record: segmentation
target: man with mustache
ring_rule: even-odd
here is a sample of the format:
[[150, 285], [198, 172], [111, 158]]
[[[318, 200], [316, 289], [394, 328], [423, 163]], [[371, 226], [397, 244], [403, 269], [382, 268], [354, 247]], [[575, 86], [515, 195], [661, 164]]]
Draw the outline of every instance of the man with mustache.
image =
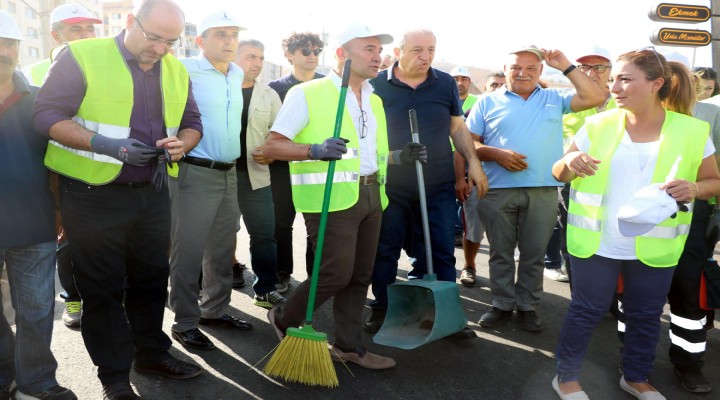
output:
[[83, 298], [82, 333], [86, 347], [98, 371], [105, 399], [139, 399], [128, 382], [131, 366], [139, 373], [186, 379], [200, 375], [202, 368], [173, 357], [168, 351], [172, 343], [162, 330], [169, 272], [167, 252], [170, 232], [170, 200], [166, 183], [168, 159], [178, 161], [197, 144], [202, 135], [202, 124], [186, 70], [169, 52], [184, 31], [185, 17], [179, 6], [168, 0], [146, 0], [127, 18], [126, 29], [113, 38], [90, 39], [72, 42], [57, 58], [37, 98], [34, 113], [34, 127], [51, 138], [45, 157], [45, 166], [59, 173], [60, 205], [64, 228], [71, 243], [76, 284]]
[[15, 69], [18, 61], [19, 45], [22, 35], [19, 26], [8, 13], [0, 10], [0, 161], [0, 191], [3, 195], [0, 210], [0, 268], [7, 267], [13, 305], [17, 311], [15, 321], [17, 328], [16, 337], [5, 318], [0, 318], [0, 399], [9, 399], [17, 384], [17, 391], [12, 398], [25, 399], [55, 399], [72, 400], [77, 398], [72, 391], [58, 385], [56, 378], [57, 363], [50, 349], [54, 314], [54, 280], [56, 253], [54, 218], [54, 202], [48, 186], [48, 172], [42, 162], [48, 139], [32, 128], [32, 107], [38, 88], [28, 85], [21, 73]]
[[[244, 72], [232, 62], [237, 52], [239, 30], [243, 29], [228, 12], [218, 11], [210, 14], [199, 24], [196, 42], [202, 51], [197, 57], [181, 59], [188, 72], [193, 85], [193, 93], [202, 116], [203, 137], [179, 164], [178, 176], [171, 176], [169, 181], [172, 219], [171, 236], [169, 305], [175, 313], [175, 322], [172, 327], [172, 337], [186, 347], [207, 350], [215, 349], [214, 344], [198, 328], [198, 324], [249, 331], [253, 325], [227, 314], [232, 288], [232, 271], [230, 267], [235, 250], [237, 221], [239, 217], [235, 160], [240, 156], [241, 114], [244, 101], [240, 92]], [[197, 278], [202, 270], [203, 294], [199, 304], [197, 300], [200, 289]]]
[[[492, 328], [509, 319], [516, 307], [521, 329], [531, 332], [539, 332], [544, 328], [535, 310], [541, 296], [545, 251], [557, 218], [558, 183], [551, 174], [551, 167], [563, 154], [563, 115], [602, 105], [605, 100], [603, 90], [572, 64], [563, 53], [557, 50], [543, 50], [533, 46], [525, 46], [510, 53], [505, 67], [506, 85], [486, 96], [481, 97], [470, 113], [466, 122], [470, 132], [477, 136], [477, 154], [487, 172], [490, 189], [485, 197], [478, 201], [477, 209], [486, 230], [490, 245], [490, 283], [493, 307], [480, 318], [479, 325]], [[539, 82], [543, 67], [543, 60], [550, 66], [563, 72], [576, 88], [575, 92], [566, 90], [540, 87]], [[521, 252], [516, 274], [514, 251], [516, 244]]]

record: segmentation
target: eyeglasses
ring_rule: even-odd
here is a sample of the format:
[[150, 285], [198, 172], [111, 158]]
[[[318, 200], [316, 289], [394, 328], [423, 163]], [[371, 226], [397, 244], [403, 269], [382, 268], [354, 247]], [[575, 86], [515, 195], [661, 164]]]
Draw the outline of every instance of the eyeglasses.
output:
[[311, 53], [317, 56], [323, 51], [321, 48], [313, 49], [302, 48], [301, 51], [303, 56], [310, 56]]
[[591, 70], [592, 70], [596, 73], [600, 74], [605, 72], [611, 66], [605, 65], [591, 65], [579, 64], [581, 65], [577, 65], [577, 67], [581, 72], [586, 73]]
[[359, 120], [359, 124], [362, 124], [362, 130], [361, 128], [360, 138], [363, 139], [368, 136], [367, 135], [367, 130], [368, 132], [367, 123], [368, 119], [367, 112], [361, 109], [361, 115]]
[[153, 43], [153, 44], [158, 43], [162, 43], [165, 47], [170, 48], [174, 48], [177, 44], [177, 47], [182, 47], [182, 43], [179, 37], [173, 40], [165, 40], [151, 33], [149, 34], [145, 31], [139, 19], [135, 17], [135, 19], [146, 41]]
[[642, 52], [648, 50], [652, 50], [653, 53], [659, 64], [661, 68], [662, 74], [664, 77], [665, 73], [665, 72], [663, 64], [654, 46], [649, 46], [645, 47], [635, 51], [636, 53]]

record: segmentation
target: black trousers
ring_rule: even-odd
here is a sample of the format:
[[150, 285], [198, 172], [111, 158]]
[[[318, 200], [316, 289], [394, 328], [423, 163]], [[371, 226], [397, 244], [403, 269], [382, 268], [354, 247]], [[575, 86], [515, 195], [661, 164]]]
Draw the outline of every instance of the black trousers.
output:
[[105, 385], [127, 380], [133, 360], [146, 361], [166, 357], [171, 344], [162, 327], [169, 271], [168, 254], [170, 227], [170, 208], [167, 188], [158, 193], [152, 185], [136, 188], [120, 185], [91, 186], [75, 180], [60, 177], [61, 210], [64, 228], [70, 242], [76, 283], [83, 300], [82, 335], [91, 358], [98, 367], [98, 376]]

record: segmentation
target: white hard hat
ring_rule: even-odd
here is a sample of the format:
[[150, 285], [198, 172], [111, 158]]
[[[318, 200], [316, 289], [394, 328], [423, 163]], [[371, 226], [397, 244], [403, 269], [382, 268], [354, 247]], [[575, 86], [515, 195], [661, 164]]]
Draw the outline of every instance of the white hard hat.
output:
[[579, 56], [575, 61], [580, 62], [585, 58], [594, 56], [599, 57], [606, 59], [610, 63], [612, 63], [612, 58], [610, 54], [606, 49], [596, 46], [589, 46], [583, 49], [579, 52]]
[[198, 34], [201, 35], [207, 30], [212, 28], [223, 27], [237, 27], [241, 31], [246, 30], [246, 28], [239, 25], [236, 19], [228, 13], [224, 11], [216, 11], [206, 16], [203, 20], [198, 27]]
[[632, 237], [642, 235], [650, 231], [657, 225], [679, 211], [678, 202], [664, 190], [658, 189], [662, 184], [656, 183], [644, 187], [638, 190], [620, 209], [617, 215], [620, 233], [626, 237]]
[[460, 76], [471, 77], [470, 73], [468, 69], [462, 66], [456, 66], [450, 71], [450, 75], [453, 77]]
[[21, 31], [19, 26], [15, 20], [6, 12], [0, 9], [0, 37], [5, 38], [19, 40], [23, 39]]
[[334, 43], [338, 48], [350, 41], [359, 38], [377, 37], [380, 40], [381, 44], [391, 44], [394, 39], [392, 35], [385, 33], [375, 31], [370, 29], [368, 26], [358, 22], [352, 22], [341, 28], [334, 36]]
[[83, 6], [78, 4], [65, 4], [57, 7], [51, 12], [50, 21], [51, 25], [60, 22], [69, 24], [73, 24], [88, 20], [95, 24], [100, 24], [103, 22], [99, 19]]

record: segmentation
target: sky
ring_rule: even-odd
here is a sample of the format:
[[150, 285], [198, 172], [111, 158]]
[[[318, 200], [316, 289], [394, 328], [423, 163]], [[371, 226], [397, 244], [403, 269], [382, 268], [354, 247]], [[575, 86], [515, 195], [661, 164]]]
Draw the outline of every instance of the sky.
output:
[[[694, 24], [678, 24], [651, 21], [647, 13], [662, 1], [634, 0], [612, 0], [592, 1], [576, 0], [454, 1], [450, 3], [439, 1], [428, 2], [415, 0], [377, 0], [320, 2], [284, 0], [245, 2], [226, 0], [176, 0], [185, 11], [188, 22], [199, 23], [206, 14], [219, 10], [227, 11], [249, 30], [248, 34], [264, 42], [266, 60], [284, 66], [288, 65], [281, 50], [281, 40], [293, 31], [327, 32], [330, 36], [346, 21], [361, 21], [374, 30], [394, 35], [396, 43], [385, 46], [385, 53], [390, 53], [403, 32], [416, 28], [429, 28], [435, 33], [437, 40], [435, 60], [460, 65], [501, 70], [508, 52], [526, 44], [534, 44], [541, 48], [562, 50], [571, 60], [596, 46], [608, 50], [613, 57], [651, 44], [649, 37], [655, 30], [665, 27], [710, 30], [710, 23]], [[664, 54], [677, 53], [688, 66], [711, 66], [711, 45], [697, 48], [657, 46], [657, 50]], [[674, 0], [670, 3], [710, 6], [710, 0]], [[335, 63], [326, 47], [324, 62], [328, 65]], [[445, 8], [429, 6], [427, 4], [448, 4]]]

